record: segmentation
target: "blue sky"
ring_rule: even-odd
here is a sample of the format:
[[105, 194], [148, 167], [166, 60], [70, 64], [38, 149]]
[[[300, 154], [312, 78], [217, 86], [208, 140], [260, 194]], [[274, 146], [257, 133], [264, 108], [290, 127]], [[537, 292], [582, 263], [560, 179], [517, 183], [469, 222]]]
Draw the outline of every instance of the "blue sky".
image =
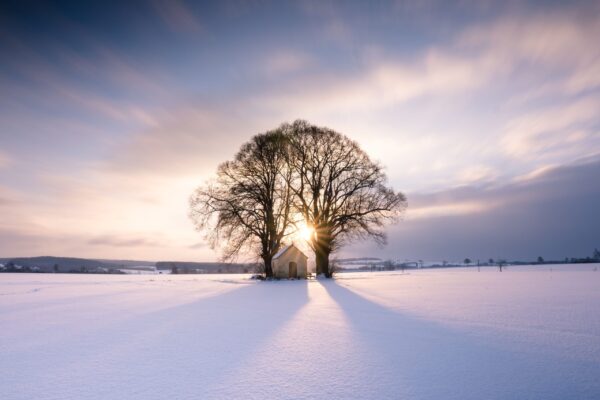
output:
[[584, 256], [600, 245], [600, 188], [594, 179], [600, 174], [600, 34], [599, 2], [402, 2], [195, 2], [178, 0], [109, 4], [105, 2], [2, 2], [0, 14], [0, 254], [7, 256], [44, 254], [112, 258], [207, 260], [216, 258], [187, 218], [187, 198], [194, 188], [212, 176], [218, 163], [231, 158], [240, 145], [254, 134], [298, 118], [341, 131], [359, 142], [373, 158], [385, 164], [391, 186], [408, 194], [409, 209], [403, 221], [390, 229], [390, 240], [385, 249], [364, 243], [342, 250], [341, 256], [371, 255], [404, 259], [522, 258]]

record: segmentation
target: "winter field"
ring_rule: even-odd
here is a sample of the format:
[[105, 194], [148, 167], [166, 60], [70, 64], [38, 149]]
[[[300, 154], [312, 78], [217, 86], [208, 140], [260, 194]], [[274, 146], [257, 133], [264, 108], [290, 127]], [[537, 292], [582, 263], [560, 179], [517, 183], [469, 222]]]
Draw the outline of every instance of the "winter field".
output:
[[600, 264], [589, 265], [509, 267], [502, 274], [494, 268], [445, 269], [379, 273], [344, 273], [334, 280], [255, 282], [242, 275], [130, 275], [0, 274], [0, 399], [341, 399], [600, 399]]

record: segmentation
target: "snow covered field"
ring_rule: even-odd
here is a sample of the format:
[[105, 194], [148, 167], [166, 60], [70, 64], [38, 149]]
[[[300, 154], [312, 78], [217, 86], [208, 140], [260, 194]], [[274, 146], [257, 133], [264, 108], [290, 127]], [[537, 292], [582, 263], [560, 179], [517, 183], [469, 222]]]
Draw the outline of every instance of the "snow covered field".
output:
[[360, 399], [600, 399], [600, 264], [573, 266], [510, 267], [502, 274], [494, 268], [475, 268], [377, 273], [346, 273], [331, 281], [254, 282], [241, 275], [130, 275], [0, 274], [0, 399], [279, 399], [355, 398]]

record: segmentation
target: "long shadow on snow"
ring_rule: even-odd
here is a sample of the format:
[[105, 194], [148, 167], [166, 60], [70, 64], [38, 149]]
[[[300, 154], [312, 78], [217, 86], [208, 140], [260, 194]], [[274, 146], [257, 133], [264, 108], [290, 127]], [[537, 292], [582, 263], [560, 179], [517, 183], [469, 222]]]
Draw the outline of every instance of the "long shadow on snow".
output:
[[[307, 281], [280, 281], [248, 284], [225, 293], [170, 308], [135, 316], [121, 323], [106, 326], [101, 329], [70, 338], [70, 342], [22, 353], [11, 363], [14, 371], [29, 371], [26, 379], [38, 381], [38, 386], [45, 386], [45, 395], [60, 393], [61, 382], [82, 382], [77, 395], [92, 394], [100, 399], [105, 390], [107, 395], [117, 390], [126, 398], [202, 398], [205, 390], [217, 378], [234, 370], [250, 354], [263, 346], [265, 341], [298, 312], [308, 302]], [[130, 382], [145, 378], [144, 392], [128, 393], [131, 387]], [[43, 371], [52, 370], [48, 376]]]
[[367, 390], [379, 398], [401, 398], [407, 396], [418, 399], [528, 399], [600, 398], [600, 384], [596, 374], [600, 367], [600, 363], [582, 362], [534, 352], [520, 353], [489, 338], [474, 335], [433, 322], [401, 314], [364, 298], [335, 281], [320, 282], [329, 294], [345, 313], [352, 327], [369, 350], [371, 361], [375, 359], [371, 376], [365, 378], [365, 385], [371, 386]]

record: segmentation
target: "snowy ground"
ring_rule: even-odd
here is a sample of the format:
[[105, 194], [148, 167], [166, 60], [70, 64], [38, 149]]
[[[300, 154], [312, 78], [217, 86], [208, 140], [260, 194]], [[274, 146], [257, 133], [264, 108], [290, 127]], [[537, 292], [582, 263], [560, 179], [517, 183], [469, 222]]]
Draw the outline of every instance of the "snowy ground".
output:
[[600, 265], [569, 266], [511, 267], [501, 274], [495, 268], [430, 270], [388, 273], [347, 273], [332, 281], [253, 282], [241, 275], [137, 275], [0, 274], [0, 399], [278, 399], [356, 398], [363, 399], [600, 399]]

